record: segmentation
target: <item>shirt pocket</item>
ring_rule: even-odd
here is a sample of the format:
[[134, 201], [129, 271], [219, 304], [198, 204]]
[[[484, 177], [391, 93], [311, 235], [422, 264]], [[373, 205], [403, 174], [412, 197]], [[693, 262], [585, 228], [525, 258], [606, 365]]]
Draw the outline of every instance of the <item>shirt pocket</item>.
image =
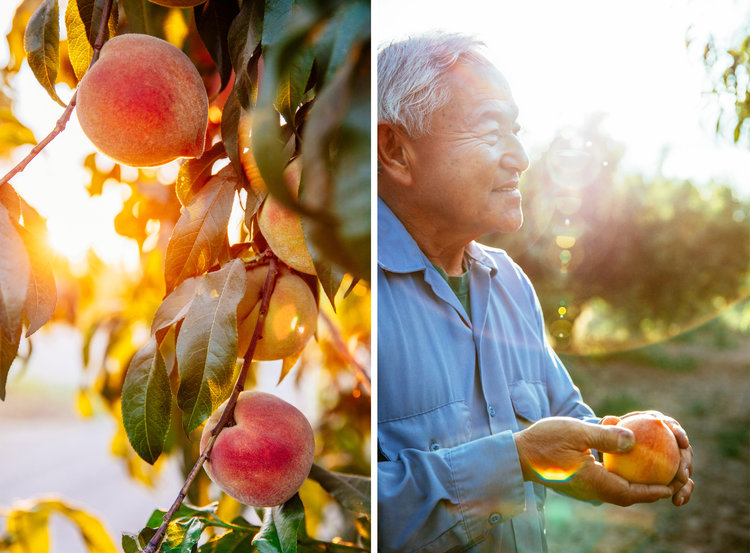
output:
[[436, 451], [442, 448], [458, 446], [471, 440], [470, 412], [467, 404], [463, 401], [454, 401], [421, 413], [384, 421], [378, 422], [378, 438], [380, 450], [388, 460], [394, 460], [399, 456], [399, 452], [405, 449], [414, 449], [426, 451]]
[[510, 386], [510, 396], [515, 414], [520, 423], [524, 423], [523, 426], [527, 426], [539, 420], [550, 416], [549, 402], [543, 382], [522, 380], [514, 382]]

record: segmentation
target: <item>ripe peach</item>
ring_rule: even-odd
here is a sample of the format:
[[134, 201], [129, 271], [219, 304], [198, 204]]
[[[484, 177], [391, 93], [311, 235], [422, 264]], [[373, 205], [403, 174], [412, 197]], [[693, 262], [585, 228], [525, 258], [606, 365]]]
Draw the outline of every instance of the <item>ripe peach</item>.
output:
[[[225, 427], [218, 435], [208, 461], [203, 466], [211, 479], [227, 494], [245, 504], [257, 507], [269, 507], [283, 504], [297, 492], [307, 477], [312, 466], [315, 444], [311, 425], [302, 413], [292, 405], [271, 394], [258, 391], [247, 391], [240, 393], [234, 412], [234, 425]], [[202, 434], [200, 446], [203, 451], [210, 438], [210, 432], [214, 428], [226, 406], [226, 402], [207, 420]]]
[[[300, 216], [287, 208], [272, 196], [268, 196], [261, 207], [258, 214], [258, 225], [270, 248], [282, 261], [298, 271], [308, 274], [317, 274], [305, 240]], [[285, 170], [284, 177], [292, 193], [296, 196], [300, 182], [300, 161], [294, 161]]]
[[104, 44], [100, 57], [84, 76], [80, 83], [77, 94], [77, 114], [82, 130], [98, 149], [119, 163], [140, 167], [157, 166], [182, 157], [197, 157], [203, 153], [208, 119], [208, 97], [199, 73], [188, 57], [176, 47], [165, 41], [145, 34], [125, 34], [113, 38]]
[[623, 418], [617, 425], [631, 430], [635, 435], [635, 445], [630, 451], [620, 454], [603, 453], [603, 464], [607, 470], [621, 476], [630, 482], [648, 484], [668, 484], [675, 478], [680, 462], [680, 451], [675, 437], [672, 431], [661, 418], [649, 413], [644, 413]]
[[[295, 354], [303, 348], [315, 332], [318, 313], [318, 308], [313, 293], [303, 279], [286, 268], [282, 268], [269, 303], [269, 309], [262, 330], [262, 338], [258, 341], [253, 357], [258, 360], [269, 360], [282, 359]], [[262, 266], [251, 269], [247, 272], [247, 285], [245, 295], [238, 306], [238, 355], [244, 356], [249, 346], [260, 312], [260, 297], [268, 268]]]

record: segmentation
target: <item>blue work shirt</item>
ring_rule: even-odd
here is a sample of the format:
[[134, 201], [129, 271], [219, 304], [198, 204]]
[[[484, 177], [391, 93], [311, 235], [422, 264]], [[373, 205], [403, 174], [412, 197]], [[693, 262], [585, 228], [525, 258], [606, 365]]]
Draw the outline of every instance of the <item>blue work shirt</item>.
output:
[[379, 547], [381, 551], [451, 551], [536, 553], [546, 551], [543, 512], [545, 487], [523, 480], [513, 433], [546, 416], [568, 416], [591, 421], [596, 420], [547, 340], [540, 305], [529, 279], [504, 251], [472, 243], [466, 247], [465, 261], [470, 275], [470, 319], [457, 297], [383, 200], [378, 201], [378, 495]]

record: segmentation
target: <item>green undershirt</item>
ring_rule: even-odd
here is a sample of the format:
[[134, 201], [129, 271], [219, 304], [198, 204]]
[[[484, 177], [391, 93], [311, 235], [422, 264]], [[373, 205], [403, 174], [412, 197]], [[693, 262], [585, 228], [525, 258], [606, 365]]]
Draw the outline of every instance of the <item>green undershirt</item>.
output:
[[432, 264], [439, 273], [447, 282], [464, 308], [470, 320], [471, 319], [471, 315], [469, 295], [469, 274], [468, 270], [458, 276], [449, 276], [441, 267]]

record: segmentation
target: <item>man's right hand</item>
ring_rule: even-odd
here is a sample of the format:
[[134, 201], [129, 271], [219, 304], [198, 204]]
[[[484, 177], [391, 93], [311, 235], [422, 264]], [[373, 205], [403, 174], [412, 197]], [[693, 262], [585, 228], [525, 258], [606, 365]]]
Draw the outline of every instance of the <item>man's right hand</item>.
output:
[[524, 479], [541, 483], [578, 499], [602, 501], [622, 506], [652, 502], [673, 496], [673, 489], [660, 485], [634, 484], [608, 471], [591, 455], [590, 448], [603, 452], [622, 453], [632, 448], [635, 442], [634, 434], [625, 428], [589, 423], [566, 417], [551, 417], [537, 422], [514, 435]]

